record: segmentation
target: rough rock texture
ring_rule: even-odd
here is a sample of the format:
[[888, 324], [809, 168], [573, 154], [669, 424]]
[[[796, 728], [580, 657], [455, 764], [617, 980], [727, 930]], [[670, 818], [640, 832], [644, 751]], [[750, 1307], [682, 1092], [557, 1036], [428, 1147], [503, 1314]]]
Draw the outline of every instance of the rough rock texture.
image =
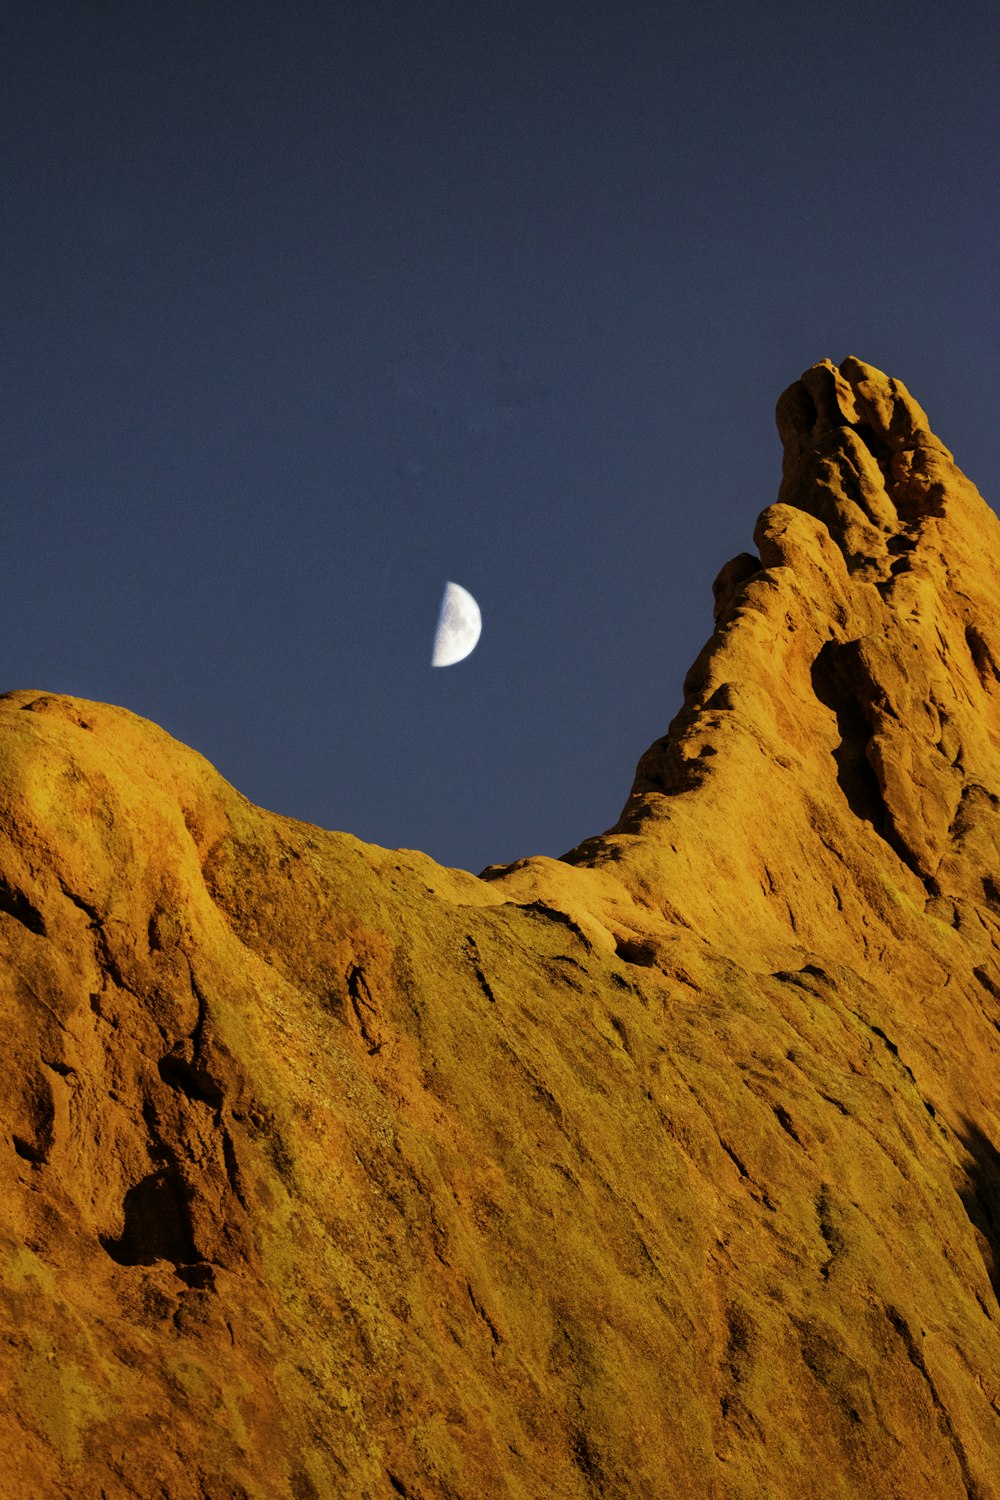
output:
[[754, 533], [758, 552], [729, 562], [716, 580], [717, 629], [687, 677], [683, 710], [643, 759], [620, 824], [559, 860], [536, 858], [474, 876], [268, 814], [247, 803], [198, 756], [127, 711], [26, 691], [0, 699], [0, 999], [7, 1055], [0, 1079], [0, 1492], [6, 1498], [401, 1497], [897, 1498], [1000, 1497], [1000, 730], [999, 525], [901, 385], [854, 359], [814, 367], [780, 399], [785, 479]]

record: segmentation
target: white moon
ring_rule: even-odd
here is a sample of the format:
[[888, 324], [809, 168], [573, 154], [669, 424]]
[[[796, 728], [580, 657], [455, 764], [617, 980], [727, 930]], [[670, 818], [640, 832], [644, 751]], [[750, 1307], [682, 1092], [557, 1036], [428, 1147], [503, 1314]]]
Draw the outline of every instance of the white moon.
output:
[[433, 644], [432, 667], [442, 667], [452, 665], [466, 658], [477, 645], [481, 632], [481, 613], [477, 602], [469, 592], [457, 584], [449, 581], [445, 585]]

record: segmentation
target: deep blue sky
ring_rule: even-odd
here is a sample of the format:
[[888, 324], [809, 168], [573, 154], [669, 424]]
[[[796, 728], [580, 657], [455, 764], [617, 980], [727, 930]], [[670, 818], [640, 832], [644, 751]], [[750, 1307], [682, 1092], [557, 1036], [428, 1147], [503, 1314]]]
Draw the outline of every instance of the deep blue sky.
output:
[[[250, 798], [276, 810], [472, 868], [534, 852], [557, 854], [616, 819], [639, 755], [679, 708], [683, 675], [711, 628], [711, 580], [776, 493], [780, 460], [772, 413], [779, 391], [816, 359], [854, 353], [905, 380], [992, 504], [998, 496], [996, 7], [994, 3], [668, 3], [436, 0], [6, 0], [0, 21], [3, 213], [4, 502], [0, 685], [67, 692], [127, 705], [201, 751]], [[436, 672], [428, 665], [437, 605], [446, 578], [468, 587], [483, 607], [483, 640], [466, 663]]]

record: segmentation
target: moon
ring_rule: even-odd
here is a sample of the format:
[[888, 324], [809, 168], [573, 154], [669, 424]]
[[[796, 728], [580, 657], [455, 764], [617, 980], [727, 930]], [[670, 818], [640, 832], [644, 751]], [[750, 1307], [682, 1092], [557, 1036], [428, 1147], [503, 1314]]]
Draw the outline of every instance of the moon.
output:
[[481, 611], [474, 597], [458, 584], [448, 581], [443, 592], [433, 646], [432, 667], [442, 667], [452, 665], [466, 658], [476, 648], [481, 632]]

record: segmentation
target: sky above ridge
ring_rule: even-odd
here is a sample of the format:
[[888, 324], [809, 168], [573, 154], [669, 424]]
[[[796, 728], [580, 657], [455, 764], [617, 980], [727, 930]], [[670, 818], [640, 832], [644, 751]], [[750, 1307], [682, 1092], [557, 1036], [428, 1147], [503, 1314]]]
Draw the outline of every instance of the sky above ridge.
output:
[[[998, 17], [994, 5], [659, 3], [247, 0], [7, 0], [0, 22], [0, 98], [5, 227], [1, 247], [4, 529], [0, 689], [38, 688], [123, 704], [199, 750], [248, 797], [276, 811], [473, 869], [536, 852], [557, 855], [616, 821], [639, 756], [680, 708], [683, 676], [711, 630], [711, 580], [728, 557], [750, 548], [756, 514], [776, 497], [781, 457], [772, 415], [778, 393], [816, 359], [854, 354], [903, 379], [994, 509], [1000, 492], [996, 68]], [[463, 663], [430, 667], [437, 607], [447, 579], [471, 591], [482, 611], [482, 640]]]

